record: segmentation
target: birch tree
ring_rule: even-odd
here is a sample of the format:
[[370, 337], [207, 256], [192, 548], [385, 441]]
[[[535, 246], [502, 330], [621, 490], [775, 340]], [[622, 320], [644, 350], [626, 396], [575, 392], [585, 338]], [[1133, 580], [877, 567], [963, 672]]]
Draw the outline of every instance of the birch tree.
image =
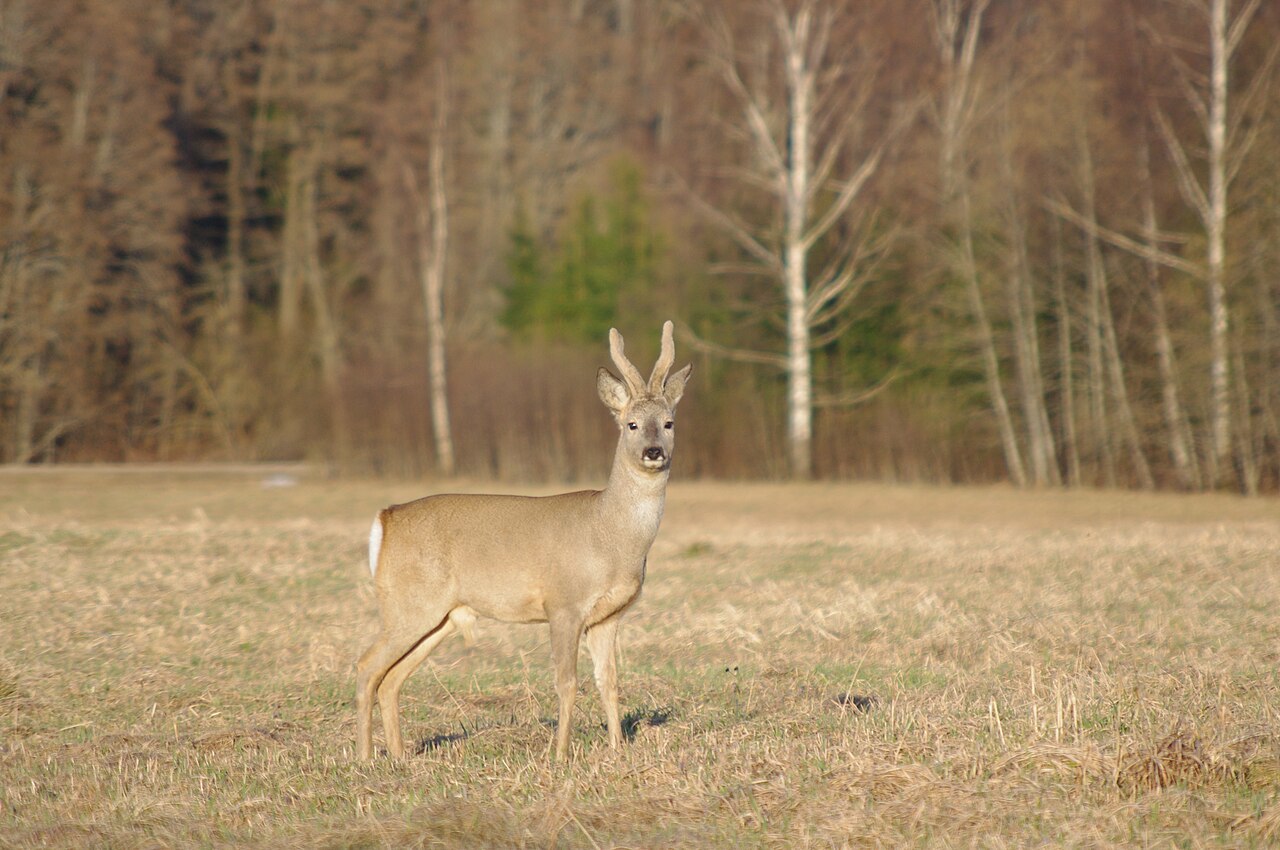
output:
[[455, 456], [448, 402], [444, 300], [445, 271], [448, 240], [448, 211], [444, 167], [445, 161], [447, 92], [445, 71], [442, 64], [437, 73], [438, 95], [435, 107], [435, 119], [430, 141], [428, 197], [424, 197], [412, 166], [406, 162], [404, 168], [405, 181], [415, 210], [415, 228], [418, 250], [418, 268], [425, 308], [428, 349], [428, 373], [432, 421], [438, 470], [442, 475], [452, 475], [455, 470]]
[[[737, 105], [750, 162], [736, 173], [744, 185], [763, 189], [777, 213], [776, 225], [753, 226], [733, 212], [694, 198], [702, 211], [734, 240], [750, 263], [777, 283], [783, 297], [784, 352], [743, 351], [695, 340], [704, 350], [781, 368], [787, 377], [787, 453], [789, 473], [800, 480], [812, 476], [813, 411], [815, 404], [811, 350], [833, 338], [816, 332], [836, 321], [851, 303], [866, 279], [866, 258], [877, 250], [869, 241], [837, 244], [834, 233], [879, 167], [891, 132], [862, 155], [853, 153], [868, 100], [872, 74], [860, 67], [860, 83], [849, 84], [854, 69], [834, 58], [828, 41], [842, 5], [806, 0], [792, 10], [780, 0], [764, 0], [752, 7], [764, 13], [767, 44], [753, 45], [754, 64], [740, 50], [724, 17], [707, 21], [713, 67]], [[821, 242], [830, 258], [822, 269], [810, 269], [810, 257]]]
[[1026, 212], [1016, 194], [1017, 177], [1014, 172], [1015, 149], [1013, 121], [1007, 112], [1008, 98], [1001, 130], [1003, 153], [1000, 169], [1005, 196], [1004, 215], [1009, 257], [1006, 262], [1005, 287], [1015, 370], [1026, 434], [1026, 441], [1033, 482], [1037, 485], [1059, 485], [1061, 481], [1054, 438], [1045, 401], [1045, 391], [1041, 363], [1036, 299], [1032, 281], [1026, 230]]
[[1160, 378], [1162, 407], [1170, 455], [1180, 488], [1197, 491], [1203, 485], [1191, 430], [1181, 399], [1176, 352], [1171, 334], [1162, 278], [1162, 266], [1157, 260], [1159, 229], [1150, 164], [1150, 145], [1145, 131], [1139, 147], [1139, 179], [1142, 185], [1143, 234], [1146, 253], [1143, 257], [1155, 336], [1155, 345]]
[[986, 388], [1000, 436], [1007, 470], [1015, 485], [1026, 486], [1028, 478], [1006, 394], [992, 325], [979, 279], [975, 252], [967, 143], [978, 109], [977, 85], [974, 70], [980, 28], [989, 0], [975, 0], [966, 8], [962, 0], [934, 0], [935, 39], [943, 65], [943, 84], [935, 111], [939, 132], [939, 170], [942, 187], [941, 204], [944, 216], [953, 233], [953, 240], [947, 249], [947, 265], [963, 284], [976, 330]]
[[1165, 110], [1156, 108], [1156, 123], [1175, 168], [1179, 189], [1204, 229], [1206, 244], [1203, 277], [1208, 296], [1210, 365], [1209, 386], [1210, 450], [1208, 454], [1208, 476], [1213, 485], [1223, 484], [1229, 471], [1232, 437], [1229, 342], [1229, 311], [1226, 275], [1226, 233], [1229, 187], [1254, 136], [1240, 134], [1241, 122], [1228, 119], [1230, 62], [1260, 4], [1260, 0], [1247, 0], [1233, 18], [1230, 13], [1230, 0], [1187, 0], [1186, 5], [1203, 15], [1206, 21], [1209, 62], [1207, 85], [1200, 84], [1201, 76], [1180, 60], [1174, 63], [1186, 101], [1197, 117], [1203, 134], [1205, 178], [1201, 178], [1193, 164], [1193, 147], [1178, 136]]

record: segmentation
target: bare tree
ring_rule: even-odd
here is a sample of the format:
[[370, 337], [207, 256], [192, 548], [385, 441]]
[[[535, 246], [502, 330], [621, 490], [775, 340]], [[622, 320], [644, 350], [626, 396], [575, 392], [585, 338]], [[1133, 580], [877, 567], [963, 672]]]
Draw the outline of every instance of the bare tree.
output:
[[1074, 368], [1071, 307], [1066, 294], [1066, 274], [1061, 223], [1056, 218], [1052, 223], [1053, 233], [1052, 262], [1060, 376], [1059, 380], [1060, 416], [1066, 472], [1065, 483], [1072, 488], [1081, 484], [1081, 470], [1076, 418]]
[[[795, 479], [812, 476], [812, 423], [815, 400], [811, 351], [836, 335], [816, 332], [836, 322], [866, 282], [867, 260], [884, 247], [856, 237], [840, 242], [831, 237], [880, 165], [892, 130], [862, 156], [853, 154], [871, 91], [872, 72], [859, 68], [860, 83], [850, 84], [853, 69], [827, 52], [839, 5], [806, 0], [792, 10], [780, 0], [764, 0], [752, 7], [765, 13], [768, 43], [746, 58], [724, 16], [712, 16], [704, 23], [711, 42], [711, 61], [741, 111], [741, 128], [752, 161], [737, 173], [745, 185], [764, 189], [781, 218], [777, 227], [750, 225], [731, 212], [694, 197], [703, 212], [733, 238], [755, 269], [776, 280], [783, 297], [786, 348], [782, 353], [737, 350], [695, 341], [703, 350], [782, 368], [787, 376], [787, 436], [789, 471]], [[809, 269], [810, 254], [820, 242], [829, 249], [827, 265], [815, 273]], [[837, 176], [838, 166], [852, 158], [856, 163]]]
[[439, 471], [446, 476], [455, 472], [455, 456], [448, 402], [444, 312], [444, 291], [448, 233], [448, 213], [444, 166], [447, 131], [447, 86], [445, 70], [442, 63], [437, 74], [438, 90], [429, 156], [429, 199], [423, 197], [412, 166], [406, 162], [404, 168], [405, 181], [416, 211], [415, 217], [420, 279], [424, 299], [428, 345], [428, 371], [433, 429]]
[[1155, 343], [1161, 386], [1162, 406], [1170, 455], [1179, 485], [1184, 489], [1197, 490], [1202, 487], [1202, 479], [1189, 423], [1181, 401], [1176, 354], [1170, 330], [1160, 263], [1156, 259], [1159, 231], [1150, 165], [1150, 145], [1144, 132], [1139, 149], [1139, 179], [1142, 184], [1142, 194], [1144, 243], [1148, 250], [1143, 258], [1155, 334]]
[[1028, 478], [1001, 375], [994, 333], [979, 279], [974, 243], [968, 139], [976, 117], [978, 100], [974, 67], [981, 24], [989, 0], [974, 0], [966, 10], [964, 0], [934, 0], [935, 39], [943, 64], [943, 85], [936, 111], [940, 137], [939, 168], [942, 186], [943, 213], [954, 234], [954, 242], [948, 246], [947, 265], [963, 282], [977, 334], [987, 391], [999, 431], [1007, 469], [1015, 484], [1025, 486]]
[[0, 148], [0, 324], [0, 459], [11, 462], [56, 461], [63, 444], [80, 432], [90, 441], [108, 432], [123, 435], [113, 448], [155, 447], [152, 411], [174, 404], [187, 388], [163, 377], [168, 367], [167, 338], [176, 328], [175, 270], [181, 255], [180, 221], [187, 210], [170, 140], [164, 131], [167, 90], [142, 47], [145, 24], [105, 3], [18, 3], [8, 4], [0, 14], [0, 112], [4, 141]]
[[1122, 438], [1128, 444], [1135, 474], [1142, 489], [1154, 489], [1154, 480], [1144, 453], [1130, 402], [1111, 303], [1109, 280], [1098, 234], [1096, 207], [1096, 182], [1092, 153], [1083, 114], [1077, 116], [1077, 147], [1086, 241], [1086, 275], [1089, 295], [1091, 384], [1098, 440], [1102, 449], [1107, 484], [1112, 487], [1116, 482], [1112, 437], [1104, 396], [1109, 393]]
[[1006, 108], [1002, 122], [1001, 134], [1004, 150], [1001, 159], [1002, 181], [1006, 197], [1004, 214], [1009, 243], [1005, 286], [1016, 376], [1027, 437], [1027, 446], [1033, 483], [1037, 485], [1061, 485], [1054, 439], [1046, 405], [1040, 353], [1036, 298], [1032, 280], [1026, 231], [1026, 213], [1015, 192], [1017, 178], [1014, 172], [1015, 148], [1013, 122]]
[[1180, 191], [1203, 225], [1206, 239], [1206, 255], [1203, 275], [1209, 300], [1210, 336], [1210, 444], [1208, 477], [1214, 485], [1223, 483], [1229, 470], [1232, 437], [1230, 392], [1229, 319], [1226, 274], [1226, 233], [1229, 187], [1254, 136], [1239, 137], [1240, 122], [1229, 123], [1229, 69], [1231, 60], [1260, 4], [1260, 0], [1248, 0], [1232, 20], [1229, 11], [1230, 0], [1186, 0], [1186, 5], [1204, 15], [1207, 20], [1210, 67], [1207, 87], [1199, 84], [1200, 76], [1180, 60], [1174, 62], [1186, 100], [1199, 120], [1204, 136], [1206, 177], [1203, 181], [1194, 168], [1188, 144], [1178, 137], [1165, 111], [1156, 109], [1156, 122], [1175, 167]]

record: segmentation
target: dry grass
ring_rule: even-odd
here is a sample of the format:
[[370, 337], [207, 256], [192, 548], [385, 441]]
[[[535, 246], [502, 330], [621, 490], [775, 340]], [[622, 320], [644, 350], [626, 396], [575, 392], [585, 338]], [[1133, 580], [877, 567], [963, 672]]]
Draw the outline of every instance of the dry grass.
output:
[[553, 697], [545, 629], [482, 623], [477, 647], [451, 642], [406, 687], [405, 726], [419, 753], [402, 763], [353, 761], [352, 662], [375, 623], [362, 546], [368, 519], [380, 504], [416, 495], [417, 486], [303, 480], [297, 487], [263, 488], [257, 474], [0, 473], [0, 847], [308, 846], [313, 847], [1033, 846], [1270, 846], [1280, 841], [1280, 504], [1272, 500], [818, 485], [675, 484], [643, 598], [624, 629], [623, 697], [631, 741], [618, 754], [607, 750], [598, 703], [585, 675], [570, 765], [548, 763]]

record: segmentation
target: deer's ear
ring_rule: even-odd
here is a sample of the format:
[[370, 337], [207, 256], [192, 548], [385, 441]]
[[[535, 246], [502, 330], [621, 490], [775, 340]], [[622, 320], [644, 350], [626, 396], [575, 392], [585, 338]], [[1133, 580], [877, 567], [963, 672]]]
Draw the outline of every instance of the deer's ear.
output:
[[688, 365], [666, 379], [663, 389], [663, 395], [669, 407], [674, 408], [680, 400], [692, 371], [692, 363]]
[[597, 387], [599, 396], [602, 401], [616, 416], [631, 400], [630, 394], [625, 384], [603, 367], [600, 367], [597, 374]]

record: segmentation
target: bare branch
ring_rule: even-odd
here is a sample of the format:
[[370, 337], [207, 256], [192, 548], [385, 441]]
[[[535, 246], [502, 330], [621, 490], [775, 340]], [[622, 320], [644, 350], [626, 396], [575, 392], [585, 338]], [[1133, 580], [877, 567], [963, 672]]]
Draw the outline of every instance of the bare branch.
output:
[[686, 324], [681, 322], [678, 327], [682, 341], [686, 342], [697, 351], [719, 357], [740, 362], [767, 365], [784, 371], [788, 365], [785, 356], [776, 353], [728, 347], [701, 338]]
[[844, 102], [844, 116], [835, 127], [829, 130], [828, 134], [832, 141], [827, 147], [813, 172], [808, 201], [812, 199], [826, 184], [830, 174], [844, 147], [840, 142], [848, 138], [855, 123], [863, 116], [864, 107], [873, 95], [875, 72], [869, 74], [850, 102]]
[[843, 312], [871, 278], [881, 259], [898, 235], [896, 229], [892, 229], [871, 240], [864, 239], [837, 252], [843, 260], [834, 260], [812, 288], [806, 300], [806, 318], [811, 327], [818, 327]]
[[772, 251], [752, 235], [747, 227], [725, 212], [708, 202], [682, 180], [679, 180], [681, 188], [698, 212], [729, 235], [740, 247], [770, 269], [779, 270], [781, 266], [781, 261], [777, 253]]
[[1236, 144], [1227, 146], [1226, 166], [1224, 170], [1224, 181], [1228, 186], [1233, 183], [1249, 152], [1256, 140], [1263, 126], [1261, 122], [1254, 122], [1248, 129], [1243, 139]]
[[1183, 147], [1177, 138], [1163, 110], [1154, 109], [1157, 127], [1175, 164], [1175, 171], [1182, 194], [1187, 201], [1196, 211], [1203, 221], [1208, 221], [1211, 214], [1209, 202], [1202, 187], [1196, 177]]
[[726, 261], [709, 264], [707, 268], [710, 273], [717, 275], [736, 275], [768, 277], [772, 279], [776, 276], [776, 270], [756, 264], [733, 262]]
[[1049, 210], [1076, 225], [1086, 232], [1096, 236], [1114, 246], [1143, 258], [1203, 279], [1206, 273], [1202, 267], [1152, 245], [1147, 245], [1136, 241], [1118, 232], [1092, 222], [1063, 202], [1052, 199], [1045, 199], [1044, 206]]
[[1280, 53], [1280, 41], [1272, 46], [1250, 85], [1233, 112], [1234, 119], [1227, 133], [1225, 147], [1228, 152], [1227, 177], [1228, 186], [1233, 181], [1249, 151], [1259, 135], [1263, 122], [1256, 120], [1249, 125], [1242, 140], [1237, 141], [1237, 137], [1258, 97], [1264, 92], [1269, 92], [1272, 73]]
[[923, 100], [918, 100], [908, 105], [896, 118], [879, 143], [863, 162], [856, 172], [839, 188], [839, 193], [836, 199], [823, 215], [803, 236], [805, 250], [811, 248], [840, 218], [876, 171], [888, 147], [901, 135], [914, 119], [923, 104]]
[[[814, 311], [810, 318], [811, 326], [819, 327], [841, 315], [856, 298], [873, 276], [865, 270], [858, 272], [851, 270], [846, 273], [847, 280], [839, 282], [832, 293], [832, 300], [823, 308]], [[828, 340], [820, 336], [811, 339], [811, 347], [816, 348], [824, 346]]]
[[816, 395], [814, 402], [816, 407], [854, 406], [865, 402], [875, 397], [891, 385], [902, 373], [901, 368], [895, 367], [888, 375], [871, 387], [862, 390], [843, 393], [838, 395], [828, 394]]
[[1226, 56], [1230, 57], [1236, 49], [1250, 23], [1253, 16], [1257, 11], [1260, 5], [1260, 0], [1248, 0], [1244, 8], [1239, 11], [1234, 22], [1230, 23], [1226, 41]]
[[877, 169], [888, 143], [888, 139], [884, 139], [852, 176], [842, 186], [836, 199], [823, 215], [803, 236], [803, 245], [806, 250], [812, 247], [839, 219]]
[[785, 190], [785, 184], [780, 175], [773, 175], [772, 177], [754, 172], [750, 169], [739, 166], [725, 166], [715, 169], [708, 169], [705, 174], [732, 179], [744, 185], [779, 197]]
[[811, 328], [819, 323], [817, 319], [819, 313], [829, 304], [851, 288], [857, 272], [857, 268], [852, 258], [840, 270], [815, 282], [806, 298], [805, 318]]
[[780, 175], [785, 171], [784, 157], [778, 143], [769, 128], [764, 109], [742, 79], [735, 62], [735, 50], [727, 24], [721, 19], [715, 27], [713, 35], [719, 43], [712, 57], [729, 89], [740, 100], [747, 119], [747, 123], [754, 146], [773, 176]]
[[1187, 64], [1178, 54], [1171, 51], [1168, 55], [1175, 70], [1178, 83], [1183, 92], [1184, 98], [1195, 114], [1200, 123], [1203, 132], [1208, 136], [1210, 124], [1209, 108], [1205, 99], [1198, 88], [1208, 85], [1208, 81], [1204, 74], [1196, 71]]

